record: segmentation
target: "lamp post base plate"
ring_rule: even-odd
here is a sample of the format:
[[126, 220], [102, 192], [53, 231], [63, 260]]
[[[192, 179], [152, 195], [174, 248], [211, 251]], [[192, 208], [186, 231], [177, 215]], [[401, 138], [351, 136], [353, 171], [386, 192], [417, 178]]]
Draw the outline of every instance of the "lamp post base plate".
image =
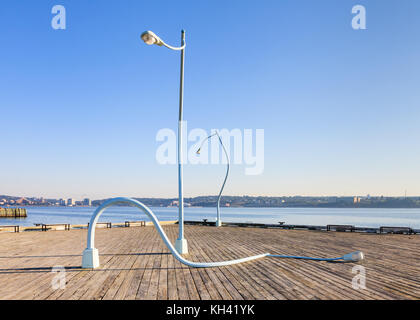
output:
[[218, 227], [222, 226], [222, 224], [221, 220], [217, 220], [216, 223], [216, 227]]
[[98, 249], [94, 248], [86, 248], [83, 253], [82, 262], [82, 268], [90, 268], [94, 269], [98, 267], [99, 267], [99, 256]]
[[175, 248], [179, 254], [188, 254], [188, 246], [187, 241], [184, 237], [184, 239], [176, 239], [175, 244]]

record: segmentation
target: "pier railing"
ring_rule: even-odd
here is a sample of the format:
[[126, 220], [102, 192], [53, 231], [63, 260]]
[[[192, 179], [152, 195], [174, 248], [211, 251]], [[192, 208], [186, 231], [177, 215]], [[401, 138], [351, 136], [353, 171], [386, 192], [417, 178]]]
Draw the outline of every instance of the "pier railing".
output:
[[[223, 226], [236, 227], [249, 227], [270, 228], [292, 230], [300, 230], [323, 231], [346, 232], [372, 233], [383, 234], [420, 234], [420, 229], [415, 229], [407, 227], [381, 227], [377, 228], [371, 227], [360, 227], [349, 225], [328, 225], [324, 226], [316, 225], [303, 225], [285, 224], [283, 221], [278, 224], [266, 224], [246, 222], [245, 223], [239, 222], [223, 222]], [[215, 222], [208, 221], [208, 219], [203, 219], [203, 221], [185, 221], [185, 225], [191, 225], [214, 226]]]
[[[358, 227], [350, 225], [329, 225], [325, 226], [309, 225], [298, 225], [286, 224], [282, 222], [278, 224], [268, 224], [245, 222], [223, 222], [222, 226], [235, 227], [244, 227], [295, 230], [325, 231], [326, 232], [348, 232], [365, 233], [388, 234], [420, 234], [420, 229], [415, 229], [407, 227], [381, 227], [377, 228], [369, 227]], [[85, 224], [73, 224], [62, 223], [60, 224], [39, 224], [34, 226], [4, 225], [0, 225], [0, 232], [17, 232], [15, 233], [26, 231], [55, 231], [77, 229], [89, 229], [89, 223]], [[97, 227], [102, 228], [116, 228], [139, 227], [144, 227], [153, 225], [153, 223], [148, 221], [127, 221], [120, 223], [100, 222]], [[185, 221], [185, 225], [215, 226], [215, 222], [209, 221], [206, 218], [201, 221]], [[160, 221], [160, 225], [166, 225], [177, 224], [179, 221]]]

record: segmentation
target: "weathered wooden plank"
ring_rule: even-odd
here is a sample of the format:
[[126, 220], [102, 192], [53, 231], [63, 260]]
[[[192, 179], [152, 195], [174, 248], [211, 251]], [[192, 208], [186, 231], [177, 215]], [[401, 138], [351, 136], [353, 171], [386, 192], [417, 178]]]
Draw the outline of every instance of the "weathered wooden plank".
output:
[[126, 268], [120, 272], [115, 281], [113, 285], [108, 290], [106, 295], [102, 298], [106, 300], [115, 299], [127, 299], [131, 300], [135, 299], [138, 288], [138, 283], [140, 282], [144, 272], [144, 267], [148, 259], [145, 259], [152, 249], [152, 243], [147, 240], [149, 236], [149, 232], [141, 232], [142, 236], [137, 237], [138, 233], [137, 231], [132, 237], [139, 240], [136, 246], [132, 249], [135, 250], [136, 254], [134, 262], [131, 266], [126, 266]]

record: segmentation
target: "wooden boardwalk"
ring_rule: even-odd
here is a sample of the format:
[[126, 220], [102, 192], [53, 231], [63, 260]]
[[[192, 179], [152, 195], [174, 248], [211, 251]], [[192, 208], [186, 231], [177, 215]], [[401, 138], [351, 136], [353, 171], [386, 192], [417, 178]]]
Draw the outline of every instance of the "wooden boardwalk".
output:
[[[93, 270], [81, 270], [81, 254], [86, 245], [87, 230], [10, 233], [0, 233], [0, 299], [228, 299], [420, 299], [420, 235], [382, 235], [354, 233], [227, 227], [185, 226], [185, 235], [189, 242], [190, 253], [188, 259], [195, 261], [216, 261], [239, 258], [266, 252], [291, 255], [307, 255], [319, 257], [334, 257], [356, 250], [361, 250], [367, 255], [363, 265], [366, 269], [366, 289], [352, 289], [353, 263], [334, 263], [268, 258], [233, 266], [207, 269], [190, 268], [176, 261], [164, 245], [154, 227], [141, 227], [98, 229], [96, 235], [96, 246], [100, 251], [101, 268]], [[52, 285], [60, 275], [65, 275], [65, 289], [54, 289]], [[173, 242], [177, 235], [177, 225], [163, 227]], [[51, 272], [53, 267], [65, 266], [65, 274]]]

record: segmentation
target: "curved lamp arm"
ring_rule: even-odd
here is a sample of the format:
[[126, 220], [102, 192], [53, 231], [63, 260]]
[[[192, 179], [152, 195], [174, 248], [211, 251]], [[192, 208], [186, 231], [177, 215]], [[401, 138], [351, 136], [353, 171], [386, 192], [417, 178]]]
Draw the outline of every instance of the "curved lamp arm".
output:
[[167, 44], [163, 42], [162, 45], [172, 50], [179, 51], [179, 50], [183, 50], [185, 48], [186, 44], [185, 41], [183, 45], [184, 46], [178, 47], [174, 47]]

